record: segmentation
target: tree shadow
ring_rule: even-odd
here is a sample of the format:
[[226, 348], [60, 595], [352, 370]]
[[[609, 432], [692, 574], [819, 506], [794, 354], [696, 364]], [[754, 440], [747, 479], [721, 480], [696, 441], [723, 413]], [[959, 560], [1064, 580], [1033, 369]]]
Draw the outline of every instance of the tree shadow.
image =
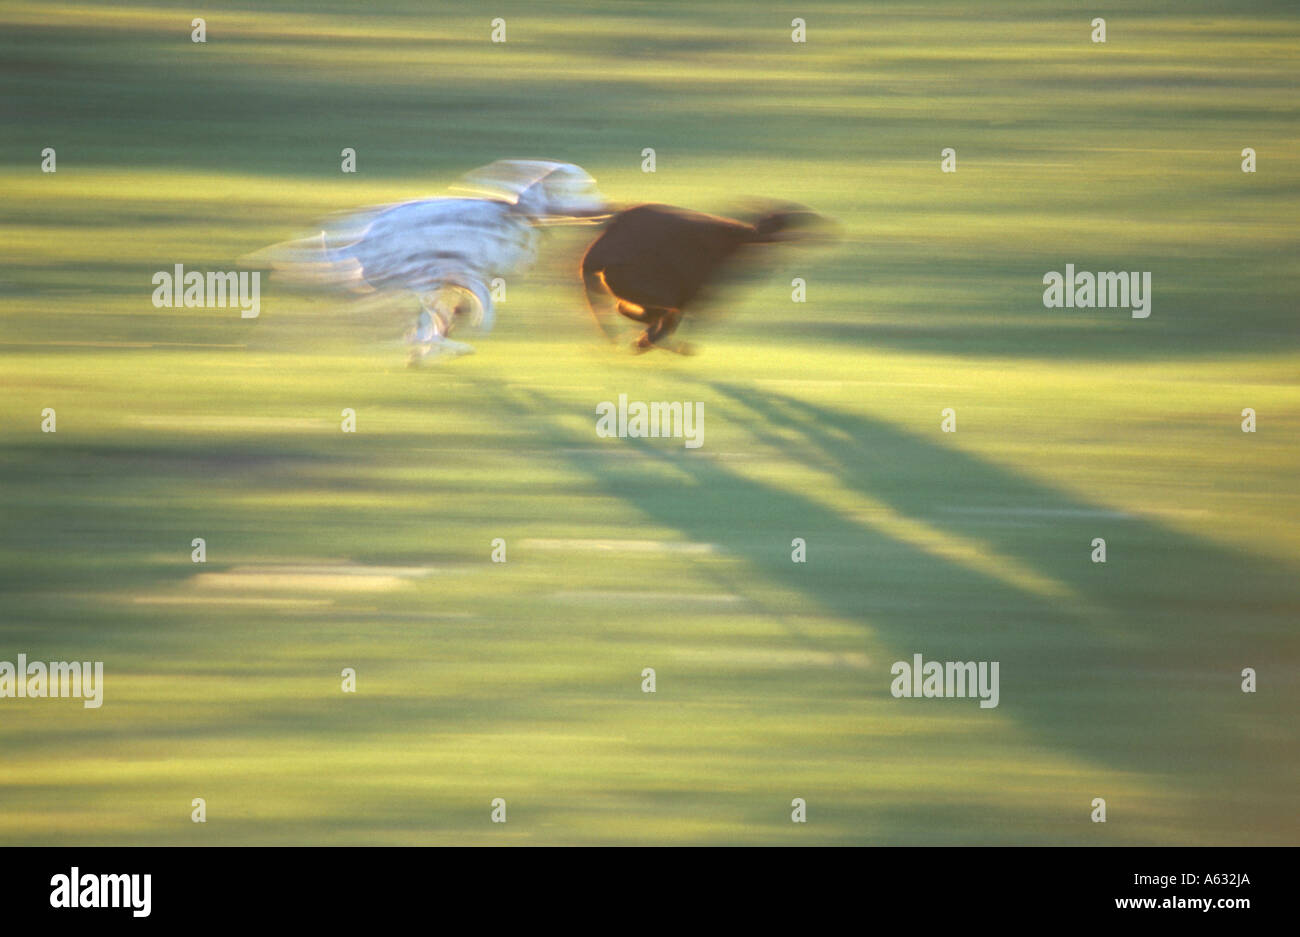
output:
[[[1089, 504], [942, 444], [922, 439], [867, 416], [834, 411], [748, 386], [703, 381], [698, 398], [742, 412], [799, 440], [790, 458], [834, 478], [865, 501], [861, 510], [831, 508], [823, 498], [753, 479], [703, 450], [657, 447], [658, 440], [621, 439], [667, 471], [647, 473], [637, 460], [591, 459], [572, 447], [573, 435], [552, 422], [535, 427], [602, 493], [613, 495], [692, 540], [718, 543], [760, 579], [801, 597], [796, 607], [772, 610], [789, 614], [829, 612], [850, 621], [869, 622], [893, 656], [872, 666], [864, 693], [887, 695], [892, 660], [987, 660], [1001, 663], [1001, 714], [1031, 732], [1034, 742], [1095, 766], [1099, 794], [1118, 775], [1135, 772], [1184, 798], [1169, 810], [1195, 809], [1191, 829], [1213, 824], [1217, 836], [1274, 836], [1296, 773], [1294, 735], [1285, 715], [1297, 702], [1283, 671], [1295, 665], [1287, 644], [1297, 608], [1294, 571], [1268, 559], [1193, 538], [1136, 516]], [[497, 393], [499, 406], [530, 414], [565, 411], [544, 393], [514, 389], [514, 400]], [[1243, 694], [1240, 672], [1246, 666], [1272, 671], [1272, 694]], [[792, 563], [789, 547], [794, 536], [808, 540], [808, 563]], [[1091, 562], [1091, 541], [1100, 535], [1109, 543], [1108, 563]]]

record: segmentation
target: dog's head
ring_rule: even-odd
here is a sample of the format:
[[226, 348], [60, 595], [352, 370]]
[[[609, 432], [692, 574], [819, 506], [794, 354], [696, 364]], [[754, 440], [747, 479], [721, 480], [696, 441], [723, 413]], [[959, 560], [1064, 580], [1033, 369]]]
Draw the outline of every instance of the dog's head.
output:
[[500, 160], [468, 173], [456, 188], [512, 203], [519, 212], [536, 221], [542, 222], [589, 217], [607, 213], [609, 209], [606, 199], [596, 188], [595, 179], [575, 164], [541, 160]]
[[754, 220], [755, 240], [762, 243], [785, 241], [824, 241], [837, 239], [838, 225], [812, 210], [794, 203], [783, 203], [778, 205], [770, 205]]

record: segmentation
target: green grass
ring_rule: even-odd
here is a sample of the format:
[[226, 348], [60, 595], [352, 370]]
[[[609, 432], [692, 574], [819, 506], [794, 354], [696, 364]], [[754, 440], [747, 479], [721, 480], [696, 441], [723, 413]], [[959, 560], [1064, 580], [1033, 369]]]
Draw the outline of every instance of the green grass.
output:
[[[205, 7], [0, 5], [0, 79], [10, 112], [0, 147], [0, 659], [104, 660], [105, 704], [94, 712], [71, 700], [0, 700], [0, 843], [450, 843], [1297, 843], [1300, 333], [1295, 324], [1300, 167], [1296, 91], [1300, 19], [1289, 5], [1146, 3], [1130, 10], [955, 2], [887, 5], [666, 4], [465, 6], [442, 13], [412, 2], [375, 15], [343, 3]], [[511, 281], [496, 331], [471, 358], [411, 372], [397, 343], [410, 309], [297, 294], [265, 282], [259, 320], [225, 310], [154, 310], [150, 276], [175, 264], [217, 270], [335, 210], [438, 192], [470, 167], [508, 156], [549, 156], [583, 164], [617, 202], [656, 200], [723, 212], [749, 194], [801, 201], [836, 218], [845, 237], [836, 247], [775, 251], [722, 301], [726, 314], [688, 325], [700, 356], [624, 358], [597, 344], [574, 271], [589, 230], [551, 231], [533, 273]], [[890, 697], [890, 664], [911, 658], [1001, 661], [1001, 706]], [[1070, 262], [1080, 269], [1153, 271], [1154, 312], [1043, 309], [1041, 276]], [[617, 398], [703, 401], [706, 445], [595, 438], [594, 405]], [[337, 171], [342, 147], [357, 147], [360, 174]], [[209, 43], [188, 42], [192, 16], [208, 17]], [[507, 17], [507, 45], [487, 42], [490, 18]], [[1087, 41], [1094, 15], [1108, 16], [1108, 44]], [[808, 44], [789, 43], [792, 16], [808, 19]], [[488, 822], [492, 798], [508, 799], [509, 823]], [[958, 173], [938, 172], [942, 147], [958, 149]], [[38, 172], [43, 146], [58, 149], [58, 173]], [[1259, 173], [1239, 172], [1242, 147], [1259, 151]], [[807, 538], [809, 563], [790, 563], [791, 538]], [[791, 798], [808, 800], [809, 823], [790, 823]], [[639, 172], [642, 147], [658, 149], [658, 173]], [[1242, 407], [1258, 411], [1259, 433], [1239, 432]], [[1088, 822], [1094, 796], [1108, 800], [1108, 823]], [[789, 301], [793, 276], [808, 280], [808, 304]], [[207, 539], [208, 564], [190, 563], [192, 538]], [[1246, 666], [1259, 670], [1259, 693], [1239, 692]], [[357, 668], [358, 693], [340, 693], [342, 668]], [[1088, 561], [1094, 536], [1107, 539], [1108, 563]], [[208, 823], [189, 822], [193, 797], [207, 799]], [[958, 433], [940, 433], [942, 408], [957, 409]], [[58, 433], [39, 432], [43, 408], [57, 409]], [[508, 563], [488, 562], [495, 537], [507, 539]], [[657, 669], [658, 693], [640, 692], [642, 668]], [[339, 432], [343, 407], [356, 409], [358, 433]]]

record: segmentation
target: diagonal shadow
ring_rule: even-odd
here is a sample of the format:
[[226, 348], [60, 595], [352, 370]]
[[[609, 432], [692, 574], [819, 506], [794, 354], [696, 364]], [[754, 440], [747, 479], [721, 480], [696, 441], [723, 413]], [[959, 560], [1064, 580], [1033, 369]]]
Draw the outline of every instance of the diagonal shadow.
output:
[[[701, 452], [656, 448], [651, 440], [619, 440], [674, 470], [652, 476], [621, 460], [592, 460], [574, 452], [572, 435], [553, 422], [532, 425], [599, 489], [692, 539], [715, 542], [747, 562], [754, 574], [803, 598], [786, 612], [828, 611], [849, 620], [870, 620], [895, 659], [1000, 660], [1003, 716], [1016, 720], [1042, 744], [1106, 769], [1153, 775], [1198, 799], [1202, 810], [1240, 811], [1237, 830], [1274, 824], [1295, 772], [1293, 743], [1282, 758], [1265, 740], [1280, 730], [1294, 740], [1282, 717], [1293, 697], [1258, 702], [1239, 691], [1240, 669], [1286, 661], [1288, 629], [1295, 613], [1294, 574], [1277, 564], [1185, 536], [1138, 518], [1114, 515], [954, 450], [919, 439], [869, 417], [831, 411], [750, 387], [705, 384], [759, 419], [799, 434], [806, 444], [794, 460], [836, 474], [846, 487], [950, 535], [985, 544], [995, 556], [1009, 557], [1061, 586], [1070, 599], [1055, 598], [902, 540], [873, 523], [872, 513], [834, 509], [815, 497], [752, 478]], [[514, 390], [527, 400], [494, 393], [500, 405], [526, 419], [565, 408], [542, 392]], [[1126, 545], [1105, 566], [1089, 562], [1092, 535]], [[790, 561], [790, 540], [797, 535], [809, 540], [811, 561], [800, 566]], [[883, 661], [865, 691], [888, 693], [890, 661]], [[990, 514], [943, 513], [943, 507], [990, 507]], [[1028, 515], [999, 514], [1006, 507], [1031, 509]]]

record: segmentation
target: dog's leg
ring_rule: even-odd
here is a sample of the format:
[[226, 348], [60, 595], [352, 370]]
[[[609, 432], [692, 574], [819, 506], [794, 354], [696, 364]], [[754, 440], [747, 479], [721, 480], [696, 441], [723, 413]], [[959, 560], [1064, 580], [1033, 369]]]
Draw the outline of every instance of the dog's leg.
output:
[[[438, 355], [452, 357], [462, 355], [473, 354], [475, 349], [469, 344], [453, 340], [448, 336], [454, 320], [449, 314], [445, 319], [435, 316], [435, 335], [433, 343], [433, 348]], [[437, 323], [442, 323], [442, 328], [436, 328]]]
[[424, 302], [424, 298], [420, 297], [422, 308], [416, 319], [415, 326], [407, 332], [406, 339], [407, 343], [411, 348], [408, 358], [408, 366], [416, 368], [429, 352], [435, 335], [434, 328], [434, 317]]
[[455, 308], [447, 309], [439, 290], [420, 295], [422, 310], [417, 319], [416, 327], [409, 340], [413, 346], [407, 365], [417, 366], [422, 360], [430, 355], [451, 357], [474, 353], [474, 348], [468, 344], [451, 340], [448, 336], [454, 320]]
[[617, 300], [609, 289], [600, 270], [589, 269], [584, 261], [583, 276], [588, 307], [602, 335], [612, 343], [617, 342], [617, 336], [607, 325], [609, 301], [613, 298], [618, 304], [618, 311], [623, 314], [622, 303]]
[[617, 310], [619, 314], [630, 320], [644, 324], [648, 324], [654, 321], [658, 313], [649, 312], [641, 306], [627, 301], [619, 300], [617, 306]]
[[663, 317], [666, 310], [654, 307], [645, 307], [636, 320], [646, 323], [646, 329], [632, 342], [631, 351], [635, 354], [642, 354], [655, 348], [656, 337], [662, 327]]
[[639, 354], [654, 348], [658, 348], [679, 354], [688, 355], [693, 353], [692, 347], [687, 343], [670, 339], [681, 321], [682, 314], [679, 309], [647, 309], [645, 321], [651, 324], [635, 342], [633, 348], [634, 352]]

